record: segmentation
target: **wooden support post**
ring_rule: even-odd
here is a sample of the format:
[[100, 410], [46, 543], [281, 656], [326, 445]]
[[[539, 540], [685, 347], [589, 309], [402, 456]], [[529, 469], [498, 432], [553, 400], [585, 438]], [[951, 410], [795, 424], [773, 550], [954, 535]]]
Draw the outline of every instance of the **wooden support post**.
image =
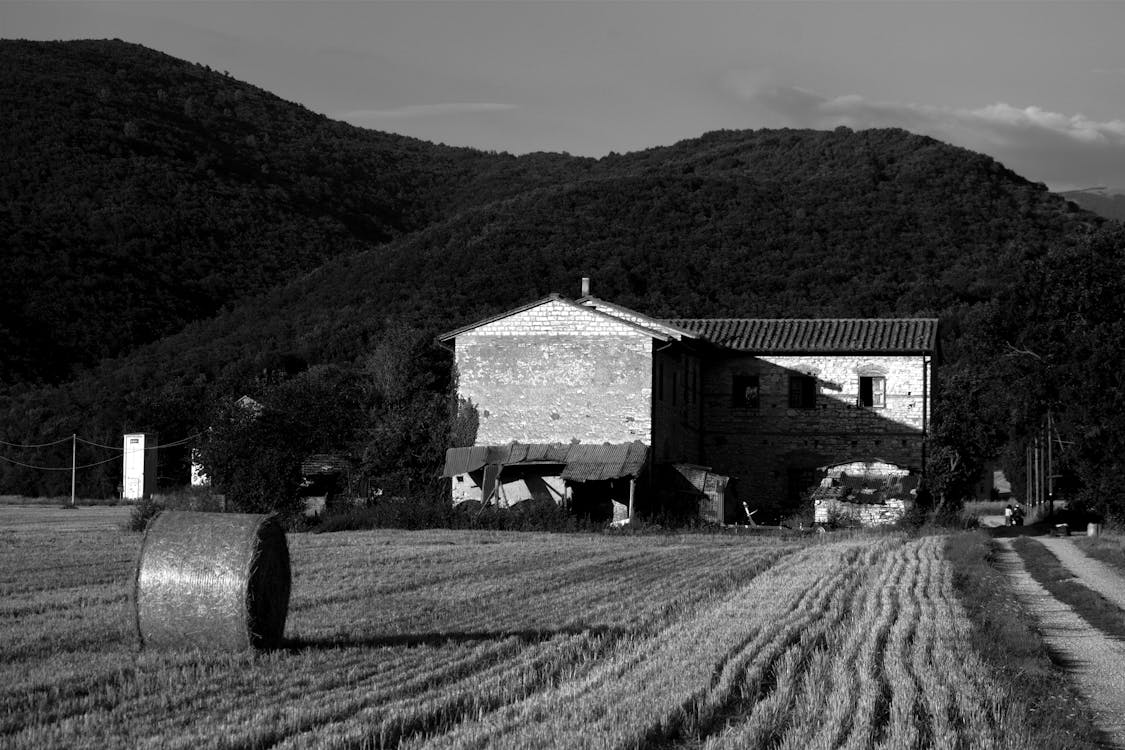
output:
[[630, 477], [629, 484], [629, 493], [628, 516], [630, 523], [632, 523], [634, 516], [634, 509], [635, 489], [636, 481], [635, 477]]

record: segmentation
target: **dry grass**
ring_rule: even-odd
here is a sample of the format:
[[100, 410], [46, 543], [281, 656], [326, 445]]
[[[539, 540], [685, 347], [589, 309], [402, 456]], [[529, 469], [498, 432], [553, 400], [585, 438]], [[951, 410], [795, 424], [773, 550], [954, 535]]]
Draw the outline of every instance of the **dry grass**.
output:
[[187, 651], [137, 653], [125, 592], [140, 536], [108, 528], [81, 534], [52, 534], [32, 528], [0, 533], [0, 745], [8, 747], [554, 747], [1021, 747], [1035, 744], [1006, 685], [996, 682], [973, 650], [969, 622], [956, 597], [940, 539], [880, 535], [795, 541], [715, 536], [620, 537], [489, 532], [365, 532], [290, 536], [294, 578], [286, 648], [266, 654], [210, 654]]
[[1119, 526], [1104, 530], [1101, 535], [1094, 537], [1076, 535], [1072, 537], [1072, 541], [1086, 554], [1115, 568], [1125, 575], [1125, 538]]

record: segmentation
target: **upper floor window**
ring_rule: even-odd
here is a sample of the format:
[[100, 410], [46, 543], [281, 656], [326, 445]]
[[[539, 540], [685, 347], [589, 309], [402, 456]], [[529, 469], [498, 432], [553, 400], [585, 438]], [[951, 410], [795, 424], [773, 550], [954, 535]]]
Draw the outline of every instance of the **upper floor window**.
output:
[[859, 399], [860, 405], [864, 407], [879, 408], [885, 407], [885, 396], [886, 392], [885, 383], [885, 377], [879, 376], [861, 376], [859, 379]]
[[732, 406], [759, 409], [760, 403], [759, 375], [734, 375], [732, 386]]
[[795, 409], [814, 409], [816, 405], [816, 377], [808, 375], [790, 375], [789, 382], [789, 407]]

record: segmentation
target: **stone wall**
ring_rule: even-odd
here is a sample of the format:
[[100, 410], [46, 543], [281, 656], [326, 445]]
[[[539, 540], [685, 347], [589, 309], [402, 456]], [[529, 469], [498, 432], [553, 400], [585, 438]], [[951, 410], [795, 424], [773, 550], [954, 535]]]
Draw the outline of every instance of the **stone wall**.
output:
[[854, 524], [866, 527], [891, 525], [900, 521], [906, 513], [907, 501], [896, 498], [892, 498], [881, 504], [865, 504], [834, 500], [817, 501], [814, 510], [814, 523], [825, 524], [831, 521], [850, 525]]
[[578, 442], [589, 443], [616, 443], [638, 441], [651, 445], [652, 425], [652, 338], [647, 333], [604, 315], [556, 299], [460, 334], [455, 341], [460, 395], [472, 401], [480, 417], [476, 445], [501, 445], [516, 441], [525, 443]]
[[[705, 363], [703, 382], [703, 422], [706, 426], [701, 462], [736, 478], [737, 497], [768, 515], [795, 511], [798, 492], [818, 482], [816, 468], [848, 460], [875, 457], [907, 467], [922, 468], [924, 439], [931, 408], [928, 395], [932, 390], [932, 365], [922, 356], [823, 355], [819, 356], [747, 356], [713, 359]], [[797, 409], [789, 407], [789, 379], [795, 375], [810, 375], [816, 378], [815, 408]], [[885, 377], [886, 405], [878, 408], [859, 406], [860, 376]], [[757, 407], [736, 405], [732, 394], [737, 376], [758, 376], [759, 391]]]

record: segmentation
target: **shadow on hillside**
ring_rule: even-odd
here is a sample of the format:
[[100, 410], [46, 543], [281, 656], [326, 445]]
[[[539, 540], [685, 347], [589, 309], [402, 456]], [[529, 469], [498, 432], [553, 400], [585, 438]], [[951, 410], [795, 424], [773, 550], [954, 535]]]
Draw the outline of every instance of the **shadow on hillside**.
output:
[[540, 643], [559, 636], [585, 635], [614, 639], [636, 632], [629, 628], [594, 627], [574, 628], [485, 631], [416, 633], [365, 637], [348, 634], [322, 638], [285, 639], [281, 649], [293, 653], [308, 651], [342, 648], [372, 648], [406, 646], [440, 646], [446, 644], [459, 644], [498, 641], [515, 638], [525, 644]]

